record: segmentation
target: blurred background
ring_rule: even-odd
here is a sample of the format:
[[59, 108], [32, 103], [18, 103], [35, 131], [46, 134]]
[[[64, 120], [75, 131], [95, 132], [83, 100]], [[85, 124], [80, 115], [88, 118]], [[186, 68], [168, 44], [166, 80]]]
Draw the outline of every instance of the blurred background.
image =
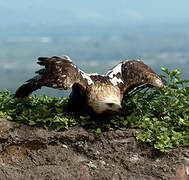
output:
[[[24, 83], [24, 81], [34, 76], [34, 72], [40, 68], [36, 63], [38, 56], [57, 56], [68, 55], [78, 67], [87, 72], [96, 72], [105, 74], [107, 70], [111, 68], [119, 62], [126, 59], [141, 59], [158, 73], [161, 73], [161, 67], [165, 67], [171, 70], [179, 69], [184, 77], [189, 79], [189, 13], [188, 9], [189, 5], [189, 0], [176, 1], [168, 0], [160, 0], [156, 1], [146, 0], [141, 1], [135, 0], [130, 1], [124, 0], [114, 1], [116, 0], [97, 0], [93, 1], [85, 0], [76, 1], [58, 0], [0, 0], [0, 90], [9, 89], [13, 94], [18, 86]], [[49, 96], [68, 96], [62, 91], [44, 88], [37, 93], [40, 95], [45, 93]]]

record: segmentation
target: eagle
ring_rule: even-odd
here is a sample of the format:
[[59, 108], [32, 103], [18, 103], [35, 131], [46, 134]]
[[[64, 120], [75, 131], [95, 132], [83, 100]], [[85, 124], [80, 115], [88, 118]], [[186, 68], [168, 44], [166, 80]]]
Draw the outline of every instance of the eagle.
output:
[[114, 67], [108, 71], [105, 75], [101, 75], [96, 73], [86, 73], [78, 68], [72, 61], [68, 56], [58, 57], [54, 56], [50, 58], [46, 57], [39, 57], [37, 63], [43, 67], [43, 68], [35, 72], [37, 75], [30, 79], [26, 81], [26, 83], [19, 87], [15, 94], [14, 98], [23, 98], [28, 96], [34, 91], [44, 86], [53, 88], [61, 90], [66, 90], [72, 88], [72, 91], [69, 96], [68, 106], [68, 110], [74, 114], [80, 114], [85, 113], [90, 111], [99, 114], [107, 113], [112, 112], [116, 112], [120, 111], [123, 98], [132, 90], [135, 89], [133, 94], [147, 87], [165, 88], [166, 82], [148, 66], [140, 60], [125, 60], [119, 63]]

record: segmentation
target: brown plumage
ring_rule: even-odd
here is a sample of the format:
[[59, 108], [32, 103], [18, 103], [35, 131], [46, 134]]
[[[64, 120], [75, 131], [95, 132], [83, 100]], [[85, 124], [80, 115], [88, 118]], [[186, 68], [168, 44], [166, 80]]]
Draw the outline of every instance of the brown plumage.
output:
[[19, 98], [27, 96], [34, 91], [41, 88], [43, 86], [51, 87], [57, 89], [65, 90], [71, 88], [72, 88], [72, 92], [69, 98], [69, 103], [70, 110], [76, 113], [83, 113], [90, 109], [98, 114], [109, 111], [118, 111], [121, 106], [121, 102], [125, 93], [128, 93], [129, 90], [142, 84], [146, 84], [149, 86], [153, 86], [158, 88], [162, 88], [166, 85], [159, 75], [156, 74], [151, 68], [146, 65], [141, 61], [137, 60], [129, 60], [123, 61], [110, 70], [108, 71], [106, 75], [92, 74], [88, 74], [78, 69], [72, 62], [68, 56], [64, 56], [64, 58], [54, 57], [50, 58], [42, 57], [39, 58], [37, 63], [45, 67], [44, 68], [36, 72], [38, 75], [29, 80], [16, 91], [15, 97]]

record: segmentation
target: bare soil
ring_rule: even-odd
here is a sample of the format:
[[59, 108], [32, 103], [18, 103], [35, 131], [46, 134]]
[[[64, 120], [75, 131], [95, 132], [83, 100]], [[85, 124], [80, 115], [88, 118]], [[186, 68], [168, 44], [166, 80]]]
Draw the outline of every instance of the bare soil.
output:
[[125, 131], [119, 131], [106, 132], [98, 134], [92, 133], [80, 127], [74, 127], [62, 132], [57, 132], [53, 130], [47, 130], [40, 128], [35, 128], [14, 122], [8, 121], [4, 119], [0, 119], [0, 180], [85, 180], [154, 180], [158, 179], [165, 180], [169, 179], [184, 180], [189, 179], [189, 147], [175, 149], [169, 153], [162, 153], [150, 146], [150, 145], [136, 140], [136, 136], [140, 133], [140, 129], [129, 129]]

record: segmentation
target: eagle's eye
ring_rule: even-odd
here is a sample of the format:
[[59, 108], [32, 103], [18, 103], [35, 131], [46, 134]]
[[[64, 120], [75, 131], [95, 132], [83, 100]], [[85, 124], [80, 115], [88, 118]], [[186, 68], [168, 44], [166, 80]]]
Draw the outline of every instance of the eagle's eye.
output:
[[106, 103], [107, 109], [107, 110], [116, 111], [120, 111], [121, 107], [121, 105], [114, 103]]
[[107, 103], [107, 104], [109, 107], [113, 107], [114, 105], [114, 103]]

